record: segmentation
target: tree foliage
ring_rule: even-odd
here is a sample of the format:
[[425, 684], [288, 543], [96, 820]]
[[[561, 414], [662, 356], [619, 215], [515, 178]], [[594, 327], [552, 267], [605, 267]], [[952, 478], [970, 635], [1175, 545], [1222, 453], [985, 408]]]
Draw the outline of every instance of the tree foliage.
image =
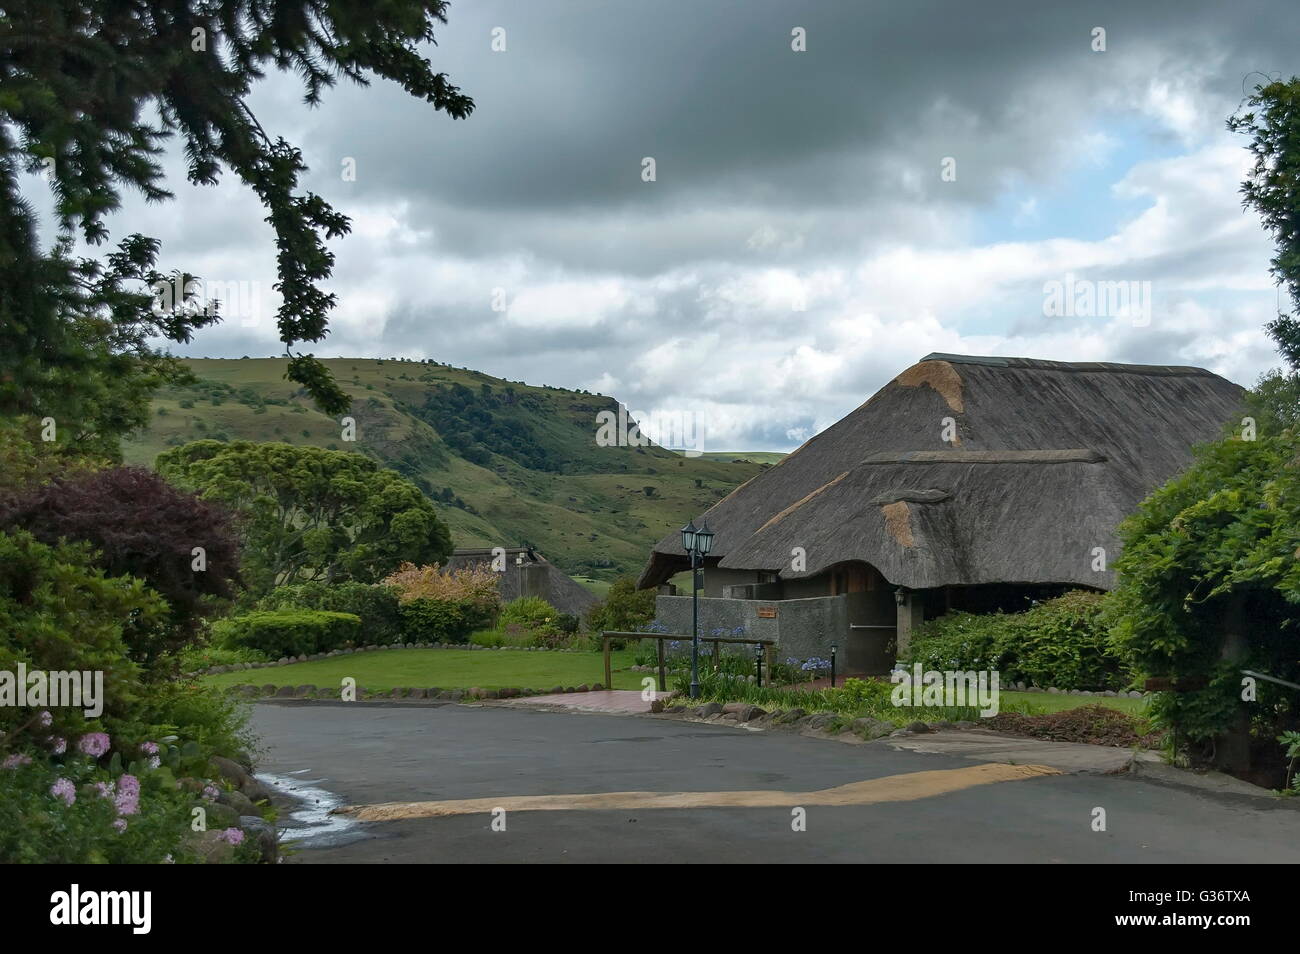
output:
[[[0, 18], [0, 413], [54, 416], [78, 432], [95, 433], [113, 450], [115, 436], [140, 425], [150, 389], [177, 373], [177, 367], [149, 345], [151, 337], [181, 342], [219, 316], [206, 302], [200, 308], [183, 293], [173, 306], [158, 305], [147, 288], [163, 278], [154, 268], [160, 245], [144, 235], [129, 235], [102, 261], [72, 257], [74, 236], [96, 246], [110, 238], [106, 217], [119, 208], [123, 188], [135, 189], [151, 201], [170, 200], [159, 156], [170, 139], [180, 140], [190, 183], [212, 186], [227, 169], [253, 190], [262, 202], [277, 245], [280, 337], [290, 358], [286, 377], [304, 386], [327, 414], [343, 413], [348, 397], [312, 355], [293, 353], [294, 344], [323, 341], [335, 296], [320, 287], [332, 272], [334, 256], [325, 243], [349, 232], [349, 221], [322, 198], [299, 187], [306, 168], [299, 148], [265, 130], [248, 106], [249, 95], [269, 67], [301, 76], [309, 106], [342, 76], [364, 85], [374, 76], [389, 80], [453, 118], [466, 118], [474, 105], [420, 53], [446, 16], [445, 0], [137, 0], [12, 0]], [[40, 248], [35, 214], [19, 188], [23, 173], [44, 174], [51, 188], [60, 238], [52, 251]]]
[[611, 585], [604, 600], [592, 606], [587, 612], [587, 623], [590, 630], [597, 633], [602, 631], [637, 632], [654, 618], [656, 593], [653, 589], [637, 590], [634, 579], [625, 577], [617, 580]]
[[[23, 530], [0, 532], [0, 670], [16, 673], [20, 662], [30, 670], [103, 673], [104, 716], [121, 715], [130, 709], [139, 691], [140, 667], [130, 659], [126, 644], [129, 629], [138, 631], [162, 624], [167, 606], [138, 579], [108, 576], [94, 564], [91, 548], [85, 543], [45, 545]], [[8, 705], [0, 707], [0, 749], [14, 748], [33, 727], [32, 710]], [[82, 710], [69, 705], [54, 708], [54, 728], [71, 735], [81, 730], [84, 722]]]
[[[1276, 81], [1257, 86], [1240, 111], [1228, 120], [1228, 129], [1252, 137], [1248, 148], [1254, 159], [1248, 178], [1240, 187], [1244, 205], [1255, 210], [1275, 239], [1276, 249], [1270, 264], [1273, 275], [1285, 286], [1294, 307], [1300, 308], [1300, 76], [1287, 81]], [[1300, 321], [1292, 314], [1281, 313], [1266, 327], [1292, 370], [1300, 368]]]
[[451, 552], [450, 533], [437, 516], [432, 502], [410, 481], [360, 454], [275, 443], [197, 441], [159, 455], [156, 466], [165, 477], [237, 512], [243, 552], [245, 578], [256, 591], [263, 592], [275, 585], [315, 580], [377, 582], [407, 560], [438, 563]]
[[0, 502], [0, 529], [23, 529], [50, 546], [62, 540], [86, 541], [96, 549], [95, 563], [112, 576], [131, 576], [143, 581], [167, 601], [169, 625], [127, 639], [132, 658], [148, 666], [162, 653], [175, 651], [192, 639], [200, 619], [212, 609], [214, 601], [232, 598], [238, 575], [238, 548], [229, 516], [223, 509], [173, 487], [155, 473], [140, 468], [120, 467], [60, 477]]
[[[1300, 437], [1288, 431], [1253, 441], [1229, 439], [1202, 448], [1193, 467], [1152, 494], [1119, 529], [1124, 549], [1116, 565], [1120, 582], [1114, 594], [1113, 640], [1145, 674], [1208, 683], [1208, 688], [1158, 694], [1155, 713], [1189, 740], [1207, 739], [1227, 730], [1241, 702], [1242, 667], [1300, 683], [1300, 654], [1296, 650], [1300, 620]], [[1298, 710], [1295, 694], [1261, 681], [1256, 718], [1272, 725], [1292, 719]], [[1223, 659], [1225, 636], [1235, 628], [1245, 637], [1246, 655], [1233, 661]]]

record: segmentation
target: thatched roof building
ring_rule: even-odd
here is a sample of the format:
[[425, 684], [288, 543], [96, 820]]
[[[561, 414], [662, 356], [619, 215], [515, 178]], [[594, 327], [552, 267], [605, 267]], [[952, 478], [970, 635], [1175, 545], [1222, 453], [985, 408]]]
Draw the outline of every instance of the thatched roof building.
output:
[[[904, 591], [945, 591], [942, 601], [930, 600], [927, 616], [952, 605], [957, 588], [1035, 584], [1105, 588], [1112, 587], [1117, 525], [1147, 494], [1191, 462], [1193, 445], [1213, 439], [1241, 412], [1242, 388], [1204, 369], [931, 354], [898, 376], [856, 410], [723, 499], [703, 515], [717, 536], [704, 573], [709, 596], [722, 596], [724, 586], [750, 584], [774, 598], [831, 594], [884, 585]], [[676, 532], [657, 543], [638, 585], [658, 585], [689, 565]], [[1098, 547], [1105, 549], [1104, 569], [1098, 569]]]
[[[500, 548], [504, 557], [504, 569], [498, 586], [502, 602], [508, 602], [523, 596], [539, 596], [560, 612], [581, 616], [598, 601], [596, 596], [530, 547]], [[495, 552], [493, 548], [464, 548], [454, 550], [446, 562], [446, 569], [457, 569], [472, 566], [492, 567]]]

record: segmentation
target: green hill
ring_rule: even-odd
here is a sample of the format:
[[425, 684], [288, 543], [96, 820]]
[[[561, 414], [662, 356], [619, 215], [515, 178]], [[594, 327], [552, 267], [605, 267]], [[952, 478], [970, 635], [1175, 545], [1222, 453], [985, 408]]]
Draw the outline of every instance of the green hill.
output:
[[[761, 464], [776, 464], [788, 454], [781, 452], [747, 451], [737, 451], [735, 452], [705, 452], [699, 456], [712, 460]], [[685, 455], [684, 451], [678, 451], [678, 453]]]
[[713, 504], [769, 464], [683, 456], [659, 447], [599, 447], [595, 442], [597, 412], [619, 410], [616, 400], [607, 396], [507, 381], [473, 371], [417, 361], [342, 358], [325, 360], [339, 384], [352, 394], [356, 442], [344, 442], [340, 423], [319, 412], [297, 386], [283, 379], [285, 359], [189, 359], [198, 384], [161, 391], [154, 402], [152, 426], [123, 447], [127, 462], [148, 465], [166, 448], [202, 438], [285, 442], [361, 452], [408, 476], [436, 501], [458, 547], [532, 544], [568, 572], [603, 581], [640, 570], [654, 541]]

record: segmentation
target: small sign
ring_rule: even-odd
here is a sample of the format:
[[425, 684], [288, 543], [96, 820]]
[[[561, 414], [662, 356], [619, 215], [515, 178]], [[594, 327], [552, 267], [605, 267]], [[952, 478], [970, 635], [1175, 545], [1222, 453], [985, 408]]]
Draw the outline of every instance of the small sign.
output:
[[774, 606], [765, 606], [757, 608], [757, 614], [758, 618], [764, 618], [769, 619], [777, 617], [777, 608]]

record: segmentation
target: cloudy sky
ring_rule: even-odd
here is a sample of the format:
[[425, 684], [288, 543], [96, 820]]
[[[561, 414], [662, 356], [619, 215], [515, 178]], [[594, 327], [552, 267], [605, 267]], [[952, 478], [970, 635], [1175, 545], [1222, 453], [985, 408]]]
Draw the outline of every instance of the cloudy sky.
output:
[[[852, 409], [928, 351], [1205, 366], [1245, 385], [1276, 361], [1261, 326], [1277, 310], [1278, 294], [1267, 270], [1270, 242], [1237, 193], [1248, 158], [1224, 123], [1259, 77], [1299, 74], [1293, 0], [1044, 3], [1040, 0], [820, 0], [795, 4], [776, 0], [458, 0], [429, 58], [478, 103], [472, 118], [457, 123], [387, 84], [335, 88], [320, 109], [307, 110], [293, 77], [268, 77], [252, 104], [263, 126], [300, 144], [313, 171], [308, 185], [353, 218], [354, 233], [338, 243], [332, 333], [317, 354], [426, 357], [512, 379], [610, 393], [639, 413], [683, 411], [704, 420], [707, 450], [790, 449]], [[200, 334], [189, 355], [275, 355], [274, 244], [255, 198], [235, 180], [210, 189], [187, 189], [179, 161], [171, 163], [178, 202], [150, 208], [131, 201], [110, 225], [162, 238], [166, 265], [262, 290], [219, 328]], [[1052, 314], [1049, 291], [1073, 280], [1070, 295], [1097, 282], [1121, 282], [1083, 314]], [[806, 31], [806, 52], [792, 50], [794, 29]], [[644, 158], [655, 159], [655, 181], [643, 180]], [[504, 29], [505, 51], [493, 51], [493, 29]], [[1095, 27], [1104, 28], [1105, 51], [1095, 51]], [[344, 161], [355, 161], [355, 181], [344, 180]]]

